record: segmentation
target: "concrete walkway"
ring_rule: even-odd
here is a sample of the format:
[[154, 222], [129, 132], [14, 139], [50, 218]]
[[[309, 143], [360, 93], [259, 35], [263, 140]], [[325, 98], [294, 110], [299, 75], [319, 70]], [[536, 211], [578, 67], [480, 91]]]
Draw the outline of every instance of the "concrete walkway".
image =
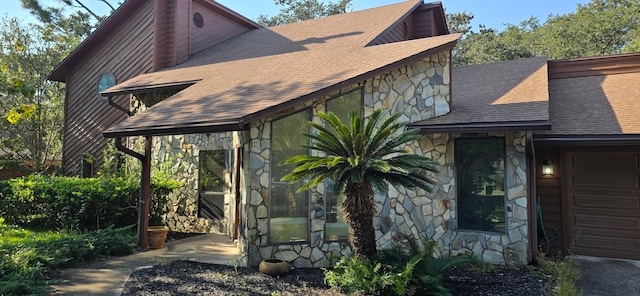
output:
[[580, 256], [575, 256], [573, 259], [574, 265], [581, 271], [581, 277], [576, 283], [578, 290], [582, 292], [584, 296], [594, 296], [598, 295], [615, 296], [640, 295], [640, 261], [626, 260]]
[[166, 263], [177, 260], [190, 260], [199, 262], [234, 265], [240, 257], [239, 251], [235, 244], [226, 235], [206, 234], [169, 242], [162, 249], [139, 252], [129, 256], [109, 258], [105, 260], [89, 262], [77, 267], [62, 270], [57, 284], [52, 286], [55, 295], [120, 295], [123, 287], [132, 271], [139, 268], [147, 268], [154, 265]]

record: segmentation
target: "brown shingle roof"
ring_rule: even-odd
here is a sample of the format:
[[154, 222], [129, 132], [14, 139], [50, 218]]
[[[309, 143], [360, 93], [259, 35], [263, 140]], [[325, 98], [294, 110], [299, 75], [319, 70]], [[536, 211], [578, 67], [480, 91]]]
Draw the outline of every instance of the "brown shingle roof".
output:
[[142, 75], [109, 89], [109, 94], [147, 90], [177, 82], [196, 83], [145, 111], [107, 130], [104, 134], [109, 137], [145, 134], [167, 134], [188, 129], [192, 132], [236, 127], [253, 119], [321, 95], [334, 88], [347, 86], [369, 78], [390, 67], [398, 67], [454, 46], [460, 34], [441, 36], [373, 46], [365, 46], [386, 29], [400, 21], [423, 2], [420, 0], [412, 0], [382, 7], [276, 27], [253, 30], [215, 46], [179, 66], [166, 70]]
[[536, 57], [527, 59], [488, 64], [453, 67], [452, 72], [452, 112], [446, 115], [412, 124], [411, 127], [419, 128], [431, 132], [473, 132], [481, 130], [507, 130], [511, 129], [528, 130], [548, 128], [549, 108], [547, 61], [545, 57]]
[[621, 135], [640, 134], [640, 73], [629, 73], [625, 74], [605, 75], [550, 80], [550, 119], [552, 126], [552, 130], [538, 133], [536, 134], [559, 135]]

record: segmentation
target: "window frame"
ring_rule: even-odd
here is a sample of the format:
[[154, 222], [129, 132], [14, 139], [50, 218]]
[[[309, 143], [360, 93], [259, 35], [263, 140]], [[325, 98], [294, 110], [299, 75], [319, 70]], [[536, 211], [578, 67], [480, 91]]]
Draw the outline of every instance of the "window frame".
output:
[[[508, 232], [508, 222], [507, 189], [507, 150], [506, 137], [502, 136], [485, 136], [481, 137], [462, 137], [454, 139], [454, 163], [456, 170], [455, 174], [456, 180], [456, 209], [457, 223], [456, 227], [458, 231], [491, 233], [494, 234], [504, 234]], [[464, 228], [460, 225], [460, 217], [462, 214], [461, 205], [462, 207], [462, 191], [463, 181], [461, 176], [462, 172], [462, 164], [458, 161], [463, 158], [458, 147], [460, 142], [469, 141], [477, 141], [480, 140], [488, 140], [499, 141], [502, 146], [502, 156], [503, 170], [502, 175], [503, 189], [502, 203], [504, 211], [503, 215], [504, 225], [501, 231], [480, 229]]]
[[[273, 160], [274, 152], [273, 146], [274, 132], [273, 123], [293, 115], [303, 112], [307, 112], [307, 123], [313, 119], [313, 112], [311, 107], [305, 107], [305, 108], [273, 118], [268, 124], [270, 125], [270, 130], [269, 147], [270, 151], [269, 166], [269, 195], [267, 207], [267, 213], [268, 221], [267, 230], [268, 228], [267, 241], [267, 245], [291, 245], [303, 243], [310, 243], [311, 239], [311, 223], [310, 218], [311, 194], [309, 189], [306, 189], [306, 203], [307, 207], [306, 216], [307, 221], [306, 230], [306, 238], [303, 240], [280, 242], [274, 242], [271, 237], [272, 229], [272, 209], [271, 207], [274, 200], [273, 195], [274, 187], [273, 183], [274, 175], [273, 177], [275, 167], [280, 165]], [[310, 154], [311, 150], [307, 148], [307, 154]], [[309, 125], [307, 131], [310, 132], [311, 128]]]

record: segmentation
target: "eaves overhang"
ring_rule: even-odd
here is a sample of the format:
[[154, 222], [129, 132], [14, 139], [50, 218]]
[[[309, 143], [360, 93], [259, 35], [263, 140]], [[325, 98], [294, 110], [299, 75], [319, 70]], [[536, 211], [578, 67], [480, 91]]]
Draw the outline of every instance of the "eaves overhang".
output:
[[528, 131], [551, 130], [551, 124], [545, 120], [541, 120], [537, 121], [526, 121], [504, 122], [493, 122], [471, 123], [439, 124], [431, 125], [422, 123], [416, 124], [409, 124], [407, 127], [411, 129], [419, 129], [421, 134], [448, 133], [457, 133], [461, 134], [468, 133], [495, 132], [520, 131]]
[[200, 78], [195, 80], [189, 80], [176, 82], [157, 84], [142, 85], [129, 87], [118, 87], [117, 85], [100, 93], [103, 96], [110, 96], [132, 94], [146, 93], [162, 91], [169, 90], [177, 90], [184, 89], [202, 80]]
[[186, 134], [212, 133], [223, 132], [247, 130], [249, 126], [244, 124], [241, 120], [229, 120], [231, 121], [215, 122], [207, 122], [185, 125], [178, 125], [156, 126], [143, 129], [138, 129], [134, 128], [128, 129], [119, 129], [115, 130], [109, 129], [103, 132], [103, 136], [106, 138], [127, 137], [140, 136], [160, 136]]
[[601, 146], [624, 145], [640, 145], [640, 134], [612, 135], [558, 135], [536, 134], [534, 132], [533, 139], [536, 146]]

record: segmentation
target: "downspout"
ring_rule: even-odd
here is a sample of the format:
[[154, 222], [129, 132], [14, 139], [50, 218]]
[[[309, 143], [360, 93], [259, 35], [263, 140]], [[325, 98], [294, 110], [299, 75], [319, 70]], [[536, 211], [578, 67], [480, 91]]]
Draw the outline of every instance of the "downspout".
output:
[[528, 165], [527, 173], [529, 182], [528, 186], [528, 190], [529, 199], [528, 203], [529, 207], [529, 213], [530, 249], [531, 258], [529, 258], [529, 262], [537, 261], [538, 255], [537, 218], [537, 207], [536, 184], [536, 171], [535, 148], [534, 148], [532, 131], [526, 131], [526, 137]]
[[[115, 145], [118, 150], [124, 153], [140, 160], [142, 165], [140, 191], [138, 201], [138, 216], [137, 239], [137, 246], [140, 251], [144, 251], [148, 249], [148, 224], [149, 208], [151, 196], [150, 174], [151, 166], [151, 156], [152, 136], [146, 136], [145, 139], [144, 155], [136, 152], [126, 147], [122, 143], [122, 137], [115, 137]], [[130, 111], [112, 101], [110, 96], [108, 96], [107, 101], [110, 105], [121, 111], [129, 116], [133, 115]]]
[[112, 96], [107, 96], [107, 103], [113, 107], [114, 107], [120, 111], [128, 115], [128, 116], [132, 116], [133, 114], [127, 109], [123, 107], [112, 101]]

